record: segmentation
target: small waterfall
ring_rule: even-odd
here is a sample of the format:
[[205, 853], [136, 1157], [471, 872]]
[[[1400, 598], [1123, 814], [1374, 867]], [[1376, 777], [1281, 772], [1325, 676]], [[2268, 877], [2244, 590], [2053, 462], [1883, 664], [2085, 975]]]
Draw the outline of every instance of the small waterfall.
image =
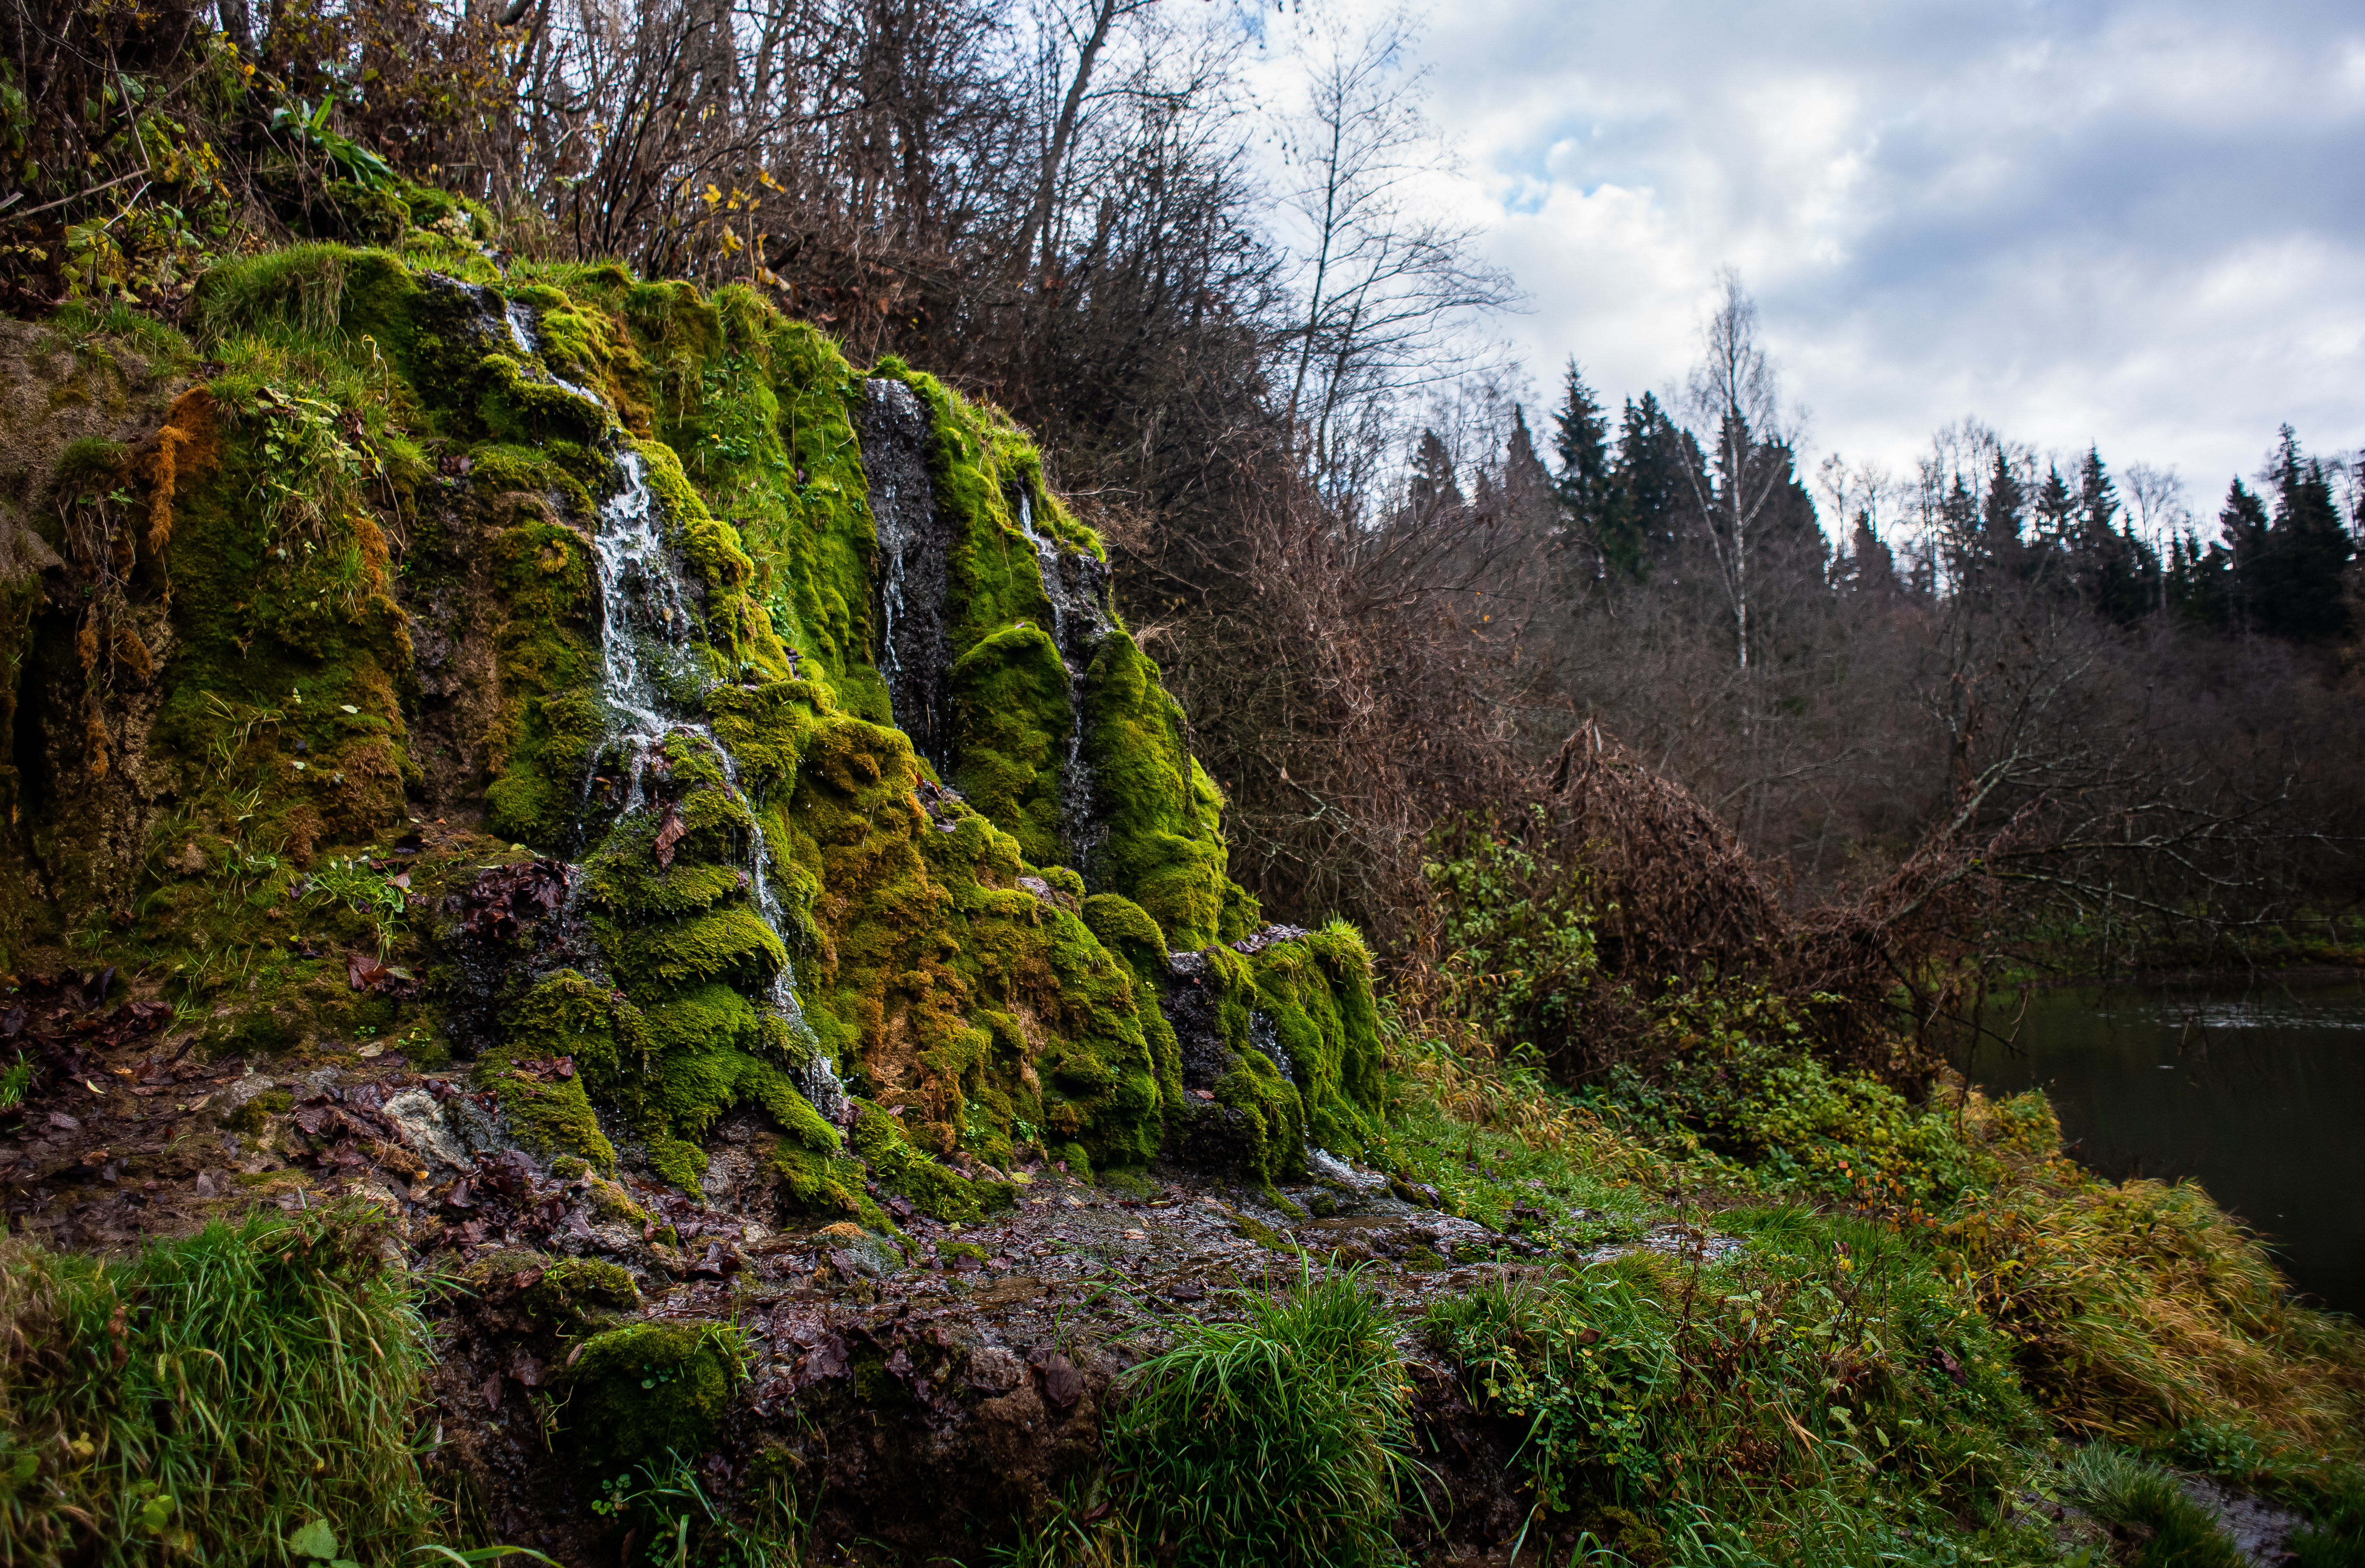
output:
[[[763, 830], [759, 802], [749, 799], [739, 783], [735, 761], [692, 705], [670, 696], [708, 683], [690, 655], [691, 590], [663, 535], [662, 519], [640, 454], [622, 440], [612, 420], [600, 444], [615, 465], [616, 487], [600, 507], [591, 543], [598, 567], [602, 693], [611, 717], [602, 754], [616, 753], [625, 770], [619, 816], [647, 811], [650, 765], [671, 737], [687, 737], [710, 747], [719, 761], [726, 791], [748, 806], [754, 824], [745, 871], [757, 914], [788, 948], [788, 922], [772, 879], [773, 856]], [[772, 981], [766, 1002], [809, 1053], [797, 1075], [800, 1090], [824, 1117], [842, 1121], [848, 1100], [795, 1000], [792, 967], [785, 962]], [[499, 305], [500, 330], [527, 360], [526, 368], [597, 407], [607, 408], [598, 395], [551, 375], [539, 362], [536, 330], [522, 307], [487, 289], [469, 291], [488, 319]]]
[[[538, 327], [522, 304], [513, 300], [503, 301], [503, 319], [511, 344], [528, 360], [539, 363], [541, 340]], [[546, 364], [539, 364], [542, 374], [554, 385], [586, 401], [604, 408], [604, 401], [596, 394], [549, 371]]]
[[867, 404], [861, 429], [861, 454], [884, 568], [879, 592], [879, 667], [888, 685], [894, 723], [910, 736], [916, 750], [943, 774], [949, 769], [949, 714], [945, 676], [952, 658], [945, 622], [950, 541], [936, 510], [926, 454], [934, 425], [917, 398], [899, 380], [876, 377], [866, 381]]
[[1051, 609], [1053, 638], [1068, 677], [1072, 724], [1059, 785], [1062, 834], [1072, 867], [1089, 879], [1088, 862], [1106, 832], [1093, 812], [1094, 773], [1085, 754], [1084, 687], [1091, 662], [1113, 628], [1104, 599], [1108, 568], [1087, 551], [1062, 552], [1056, 541], [1037, 532], [1033, 522], [1031, 496], [1022, 489], [1017, 499], [1021, 532], [1035, 549], [1043, 588]]

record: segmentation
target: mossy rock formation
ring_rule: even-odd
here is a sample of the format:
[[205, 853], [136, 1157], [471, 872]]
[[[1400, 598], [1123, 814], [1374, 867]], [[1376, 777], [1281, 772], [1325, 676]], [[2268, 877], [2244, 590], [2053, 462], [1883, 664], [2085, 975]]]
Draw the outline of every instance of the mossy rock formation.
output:
[[[747, 289], [643, 282], [615, 265], [495, 268], [468, 240], [412, 230], [402, 251], [308, 244], [217, 268], [195, 302], [209, 376], [186, 344], [93, 346], [61, 330], [16, 346], [22, 390], [5, 409], [28, 505], [0, 519], [0, 620], [13, 823], [0, 874], [0, 941], [12, 966], [70, 962], [163, 976], [221, 1047], [332, 1050], [372, 1036], [469, 1055], [522, 1147], [603, 1172], [631, 1163], [695, 1189], [710, 1127], [736, 1105], [766, 1113], [784, 1204], [874, 1217], [868, 1182], [949, 1218], [987, 1212], [1010, 1193], [977, 1170], [1033, 1150], [1101, 1169], [1198, 1148], [1262, 1181], [1301, 1163], [1306, 1144], [1357, 1148], [1379, 1094], [1369, 957], [1354, 932], [1273, 933], [1227, 872], [1219, 792], [1188, 753], [1181, 713], [1109, 602], [1105, 550], [1050, 490], [1026, 433], [898, 362], [857, 371], [825, 336]], [[1208, 1040], [1196, 1082], [1171, 1017], [1179, 985]]]

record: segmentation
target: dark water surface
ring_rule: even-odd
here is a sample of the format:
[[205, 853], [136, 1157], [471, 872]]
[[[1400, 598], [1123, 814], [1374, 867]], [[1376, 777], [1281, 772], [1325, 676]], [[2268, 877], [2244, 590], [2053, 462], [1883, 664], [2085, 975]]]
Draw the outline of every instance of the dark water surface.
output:
[[[2052, 989], [2028, 993], [2014, 1051], [1991, 1039], [1981, 1044], [1969, 1076], [1984, 1089], [2002, 1094], [2039, 1086], [2048, 1092], [2078, 1159], [2108, 1177], [2196, 1178], [2220, 1202], [2265, 1235], [2295, 1284], [2334, 1307], [2365, 1316], [2365, 981]], [[2009, 1036], [2020, 997], [1988, 1016], [1990, 1026]]]

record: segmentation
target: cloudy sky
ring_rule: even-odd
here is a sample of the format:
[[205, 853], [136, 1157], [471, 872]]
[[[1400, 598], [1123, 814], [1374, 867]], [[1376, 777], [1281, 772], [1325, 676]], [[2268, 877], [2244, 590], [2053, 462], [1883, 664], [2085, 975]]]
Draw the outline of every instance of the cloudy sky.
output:
[[[2044, 449], [2099, 444], [2107, 462], [2176, 465], [2209, 515], [2232, 472], [2254, 470], [2279, 424], [2291, 420], [2312, 451], [2355, 449], [2365, 437], [2365, 6], [2302, 0], [2241, 5], [1796, 0], [1782, 6], [1691, 0], [1572, 6], [1563, 0], [1461, 0], [1429, 9], [1411, 62], [1426, 70], [1427, 110], [1461, 165], [1427, 197], [1481, 227], [1486, 251], [1528, 293], [1530, 309], [1503, 321], [1541, 393], [1571, 353], [1608, 401], [1669, 385], [1689, 363], [1719, 267], [1734, 265], [1756, 297], [1788, 394], [1809, 409], [1810, 463], [1834, 450], [1907, 471], [1933, 428], [1968, 414]], [[1272, 29], [1268, 89], [1283, 95], [1288, 42]]]

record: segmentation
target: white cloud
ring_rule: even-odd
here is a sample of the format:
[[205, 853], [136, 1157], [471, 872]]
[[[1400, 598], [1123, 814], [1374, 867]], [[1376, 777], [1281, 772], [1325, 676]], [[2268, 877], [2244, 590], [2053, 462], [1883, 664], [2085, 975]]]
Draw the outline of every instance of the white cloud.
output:
[[1463, 166], [1441, 200], [1485, 225], [1489, 250], [1531, 296], [1533, 310], [1505, 324], [1541, 387], [1573, 353], [1608, 399], [1664, 387], [1684, 371], [1719, 266], [1735, 264], [1755, 293], [1793, 398], [1814, 408], [1814, 446], [1904, 465], [1935, 426], [1967, 412], [2040, 447], [2100, 446], [2109, 462], [2177, 464], [2204, 498], [2251, 466], [2286, 419], [2319, 451], [2365, 441], [2365, 17], [2350, 7], [2295, 0], [2241, 7], [2191, 4], [1878, 4], [1872, 0], [1802, 0], [1776, 8], [1678, 0], [1652, 6], [1571, 6], [1548, 0], [1472, 0], [1434, 16], [1418, 57], [1431, 69], [1429, 110]]

